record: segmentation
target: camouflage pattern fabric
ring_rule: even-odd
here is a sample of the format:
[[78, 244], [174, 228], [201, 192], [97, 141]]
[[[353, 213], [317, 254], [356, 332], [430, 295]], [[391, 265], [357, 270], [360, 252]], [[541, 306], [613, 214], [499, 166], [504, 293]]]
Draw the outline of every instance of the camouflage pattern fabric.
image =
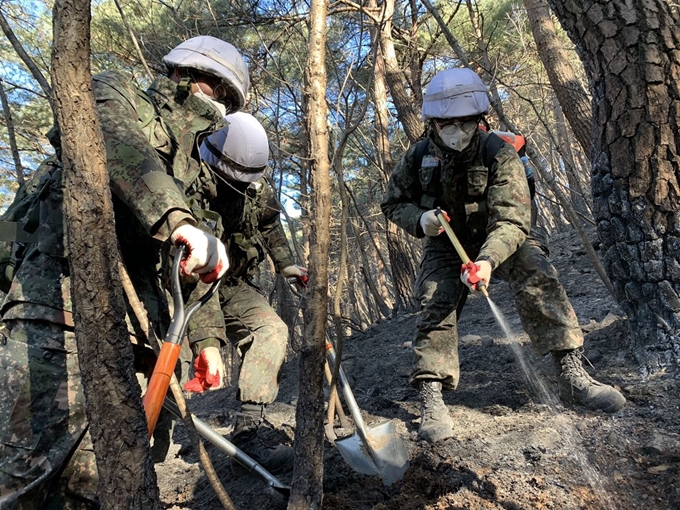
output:
[[[220, 290], [221, 311], [224, 317], [227, 338], [236, 346], [242, 361], [239, 379], [239, 399], [244, 402], [267, 404], [274, 401], [278, 393], [278, 378], [285, 356], [288, 337], [288, 328], [257, 288], [250, 283], [251, 276], [267, 254], [271, 257], [278, 271], [294, 263], [285, 233], [280, 221], [280, 206], [272, 187], [264, 177], [252, 184], [222, 180], [208, 169], [204, 176], [210, 183], [198, 180], [203, 190], [212, 188], [215, 196], [200, 206], [219, 212], [223, 225], [223, 233], [221, 238], [227, 247], [230, 267]], [[214, 343], [212, 339], [193, 342], [194, 354]], [[197, 195], [190, 195], [193, 203], [201, 203]], [[199, 197], [205, 200], [207, 193]]]
[[245, 280], [232, 280], [230, 285], [221, 288], [222, 307], [225, 317], [227, 335], [238, 351], [242, 361], [238, 383], [239, 391], [238, 398], [243, 402], [266, 404], [274, 402], [279, 390], [279, 376], [285, 357], [288, 339], [288, 329], [286, 325], [271, 307], [265, 297]]
[[[7, 502], [17, 494], [31, 493], [18, 508], [45, 508], [40, 501], [50, 490], [51, 480], [78, 444], [86, 427], [72, 326], [72, 308], [62, 208], [63, 182], [58, 171], [40, 198], [39, 242], [30, 248], [13, 280], [7, 297], [0, 311], [11, 330], [10, 340], [2, 348], [3, 376], [3, 398], [0, 402], [0, 416], [5, 425], [3, 448], [0, 452], [1, 495]], [[198, 224], [189, 206], [184, 192], [198, 176], [201, 164], [193, 158], [200, 135], [212, 131], [220, 118], [208, 105], [191, 95], [177, 93], [177, 84], [160, 76], [146, 92], [136, 89], [130, 77], [119, 73], [104, 73], [93, 78], [93, 86], [107, 151], [107, 166], [110, 173], [118, 233], [123, 258], [137, 293], [161, 338], [170, 320], [168, 294], [159, 275], [171, 259], [167, 237], [181, 223]], [[203, 320], [197, 319], [190, 334], [199, 339], [211, 336], [225, 343], [224, 320], [217, 295], [195, 315], [205, 313]], [[87, 478], [91, 472], [84, 449], [73, 456], [82, 466], [73, 473]], [[128, 321], [132, 337], [142, 337], [134, 316], [130, 311]]]
[[[485, 135], [481, 132], [472, 144], [454, 159], [433, 143], [429, 144], [429, 159], [425, 157], [421, 168], [412, 169], [413, 147], [408, 150], [394, 169], [382, 205], [383, 211], [388, 218], [416, 237], [425, 237], [418, 222], [422, 213], [439, 206], [449, 214], [451, 226], [471, 260], [487, 259], [494, 268], [492, 280], [499, 277], [507, 281], [515, 296], [515, 302], [525, 330], [539, 354], [579, 347], [583, 344], [583, 337], [574, 311], [552, 265], [547, 258], [547, 248], [541, 240], [540, 230], [531, 227], [531, 206], [529, 192], [521, 161], [514, 150], [506, 145], [500, 149], [489, 170], [481, 164], [480, 147]], [[433, 379], [441, 381], [445, 390], [455, 390], [459, 379], [457, 320], [462, 310], [469, 291], [460, 279], [461, 260], [446, 233], [424, 239], [423, 256], [416, 284], [416, 293], [421, 305], [414, 342], [414, 363], [410, 383], [419, 388], [420, 380]], [[435, 161], [440, 162], [439, 171], [435, 169]]]
[[3, 397], [0, 407], [0, 508], [31, 508], [42, 509], [48, 493], [50, 479], [57, 474], [86, 430], [85, 401], [81, 384], [76, 352], [75, 336], [72, 330], [51, 323], [20, 319], [7, 321], [0, 335], [0, 365], [4, 375], [0, 380], [0, 393]]

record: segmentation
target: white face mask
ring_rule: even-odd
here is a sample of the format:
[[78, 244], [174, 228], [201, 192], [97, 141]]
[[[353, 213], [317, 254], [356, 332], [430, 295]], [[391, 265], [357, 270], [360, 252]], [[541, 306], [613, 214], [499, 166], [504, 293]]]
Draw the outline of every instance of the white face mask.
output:
[[438, 126], [438, 133], [444, 144], [450, 148], [457, 151], [461, 151], [469, 145], [477, 129], [477, 122], [473, 121], [468, 121], [461, 124], [452, 124], [441, 127]]
[[222, 119], [226, 114], [226, 105], [214, 99], [206, 94], [198, 86], [196, 92], [193, 93], [193, 95], [207, 104], [213, 108], [220, 116]]

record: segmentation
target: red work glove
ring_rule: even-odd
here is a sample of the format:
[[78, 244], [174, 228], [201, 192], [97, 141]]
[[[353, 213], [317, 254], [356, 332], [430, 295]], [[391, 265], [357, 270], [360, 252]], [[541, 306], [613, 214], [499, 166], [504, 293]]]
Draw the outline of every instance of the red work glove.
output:
[[224, 275], [229, 267], [229, 263], [225, 247], [219, 239], [188, 224], [184, 224], [174, 230], [170, 238], [173, 245], [183, 244], [187, 247], [188, 253], [182, 261], [180, 266], [182, 274], [186, 276], [196, 272], [204, 283], [211, 283]]
[[225, 373], [225, 367], [218, 347], [208, 347], [203, 349], [194, 362], [194, 378], [185, 384], [184, 389], [191, 392], [202, 392], [206, 390], [214, 390], [223, 387], [222, 377]]
[[480, 290], [480, 286], [479, 284], [481, 281], [481, 286], [488, 286], [491, 274], [491, 265], [487, 260], [483, 260], [477, 263], [469, 262], [466, 264], [462, 264], [461, 269], [461, 281], [472, 290]]
[[306, 287], [309, 280], [308, 273], [307, 269], [301, 266], [293, 265], [285, 267], [281, 271], [281, 275], [285, 278], [290, 278], [295, 277], [298, 284], [302, 287]]

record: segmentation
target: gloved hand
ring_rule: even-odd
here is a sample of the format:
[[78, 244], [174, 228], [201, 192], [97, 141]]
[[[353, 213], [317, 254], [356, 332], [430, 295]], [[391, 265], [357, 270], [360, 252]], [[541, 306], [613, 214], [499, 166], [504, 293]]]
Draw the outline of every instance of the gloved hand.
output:
[[213, 390], [224, 387], [222, 378], [225, 373], [225, 366], [218, 347], [205, 347], [194, 361], [194, 378], [185, 384], [184, 389], [191, 392], [202, 392], [206, 390]]
[[281, 270], [281, 275], [285, 278], [289, 278], [296, 277], [297, 281], [302, 287], [306, 287], [309, 280], [308, 273], [307, 269], [301, 266], [292, 265], [286, 267]]
[[[424, 233], [428, 236], [437, 236], [443, 231], [443, 227], [440, 222], [436, 214], [436, 210], [429, 210], [421, 215], [419, 222], [422, 229]], [[449, 218], [445, 211], [441, 211], [447, 221], [449, 221]]]
[[479, 283], [482, 282], [482, 286], [488, 287], [490, 280], [492, 270], [491, 265], [487, 260], [482, 260], [473, 264], [472, 260], [467, 264], [463, 264], [461, 268], [461, 281], [472, 290], [480, 290], [480, 286]]
[[186, 256], [181, 262], [181, 273], [186, 276], [196, 272], [204, 283], [210, 283], [222, 277], [230, 267], [225, 247], [219, 239], [188, 224], [184, 224], [175, 229], [171, 235], [170, 240], [176, 246], [181, 243], [187, 247], [188, 252]]

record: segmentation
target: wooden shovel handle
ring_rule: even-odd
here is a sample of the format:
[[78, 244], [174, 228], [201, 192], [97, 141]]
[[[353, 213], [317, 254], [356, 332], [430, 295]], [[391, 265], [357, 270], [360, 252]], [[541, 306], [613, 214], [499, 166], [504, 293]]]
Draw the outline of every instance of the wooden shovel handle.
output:
[[164, 342], [154, 368], [154, 370], [143, 399], [143, 405], [147, 419], [149, 432], [148, 433], [150, 439], [156, 425], [175, 367], [180, 355], [181, 345], [169, 342]]

